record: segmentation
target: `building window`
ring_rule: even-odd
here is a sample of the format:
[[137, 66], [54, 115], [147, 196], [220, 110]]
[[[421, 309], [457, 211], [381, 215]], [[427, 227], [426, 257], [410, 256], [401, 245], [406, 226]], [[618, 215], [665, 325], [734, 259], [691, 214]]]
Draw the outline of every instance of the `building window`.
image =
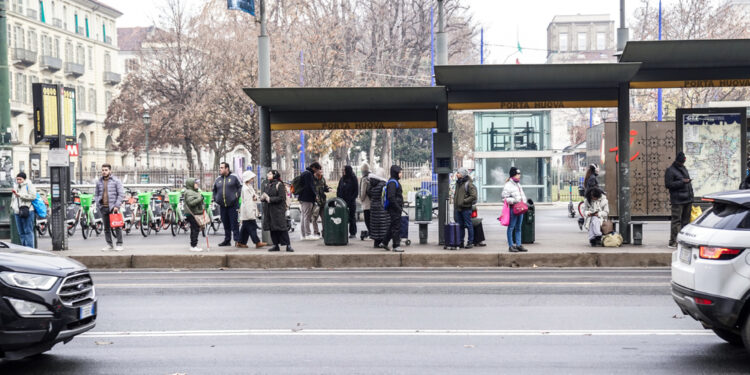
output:
[[27, 95], [28, 97], [28, 101], [29, 103], [33, 103], [33, 85], [38, 82], [38, 78], [35, 76], [29, 76], [29, 87]]
[[606, 50], [606, 33], [602, 33], [600, 32], [596, 34], [596, 38], [597, 50]]
[[64, 30], [68, 30], [67, 22], [68, 18], [67, 20], [68, 15], [67, 14], [67, 10], [66, 6], [63, 6], [63, 26]]
[[35, 30], [29, 30], [28, 33], [28, 49], [33, 52], [37, 52], [38, 50], [37, 39], [37, 35]]
[[74, 62], [74, 54], [72, 42], [68, 40], [67, 42], [66, 40], [65, 52], [65, 56], [66, 62], [70, 62], [70, 63]]
[[111, 66], [111, 57], [109, 53], [107, 52], [104, 57], [104, 70], [105, 72], [109, 72], [112, 71]]
[[579, 51], [583, 51], [588, 50], [587, 41], [587, 34], [580, 31], [577, 35], [577, 46]]
[[60, 58], [60, 38], [55, 38], [54, 43], [54, 55], [52, 55], [56, 58]]
[[17, 0], [13, 1], [13, 10], [20, 14], [22, 14], [24, 11], [24, 6], [25, 0]]
[[94, 69], [93, 60], [93, 49], [92, 47], [88, 47], [88, 66], [90, 70], [92, 70]]
[[139, 65], [138, 63], [138, 59], [134, 58], [130, 58], [126, 60], [126, 66], [125, 64], [126, 73], [127, 73], [138, 70]]
[[47, 56], [52, 56], [52, 51], [51, 53], [52, 47], [52, 43], [51, 39], [47, 34], [43, 34], [42, 37], [42, 55]]
[[78, 86], [76, 94], [77, 106], [77, 110], [80, 111], [85, 112], [86, 110], [86, 92], [84, 87], [82, 86]]
[[16, 73], [15, 90], [15, 97], [17, 102], [27, 103], [26, 94], [26, 76], [20, 73]]
[[85, 50], [83, 46], [84, 45], [78, 44], [76, 50], [76, 63], [83, 65], [85, 65]]
[[25, 34], [21, 26], [17, 25], [14, 28], [14, 32], [13, 34], [14, 38], [13, 40], [15, 49], [16, 48], [20, 48], [25, 49]]
[[560, 33], [559, 36], [559, 51], [568, 51], [568, 34], [566, 33]]
[[107, 112], [112, 101], [112, 94], [110, 91], [106, 91], [108, 92], [105, 92], [105, 112]]
[[89, 112], [96, 113], [96, 108], [97, 110], [96, 103], [96, 91], [93, 89], [89, 89], [89, 99], [88, 97], [89, 103]]

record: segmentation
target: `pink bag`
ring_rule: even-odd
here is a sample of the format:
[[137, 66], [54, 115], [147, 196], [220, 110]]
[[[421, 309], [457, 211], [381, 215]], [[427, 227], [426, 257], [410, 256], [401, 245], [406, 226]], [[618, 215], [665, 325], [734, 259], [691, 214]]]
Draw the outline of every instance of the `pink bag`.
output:
[[498, 217], [498, 221], [500, 221], [501, 225], [504, 226], [508, 226], [510, 222], [510, 208], [507, 202], [507, 201], [504, 200], [504, 204], [502, 212], [500, 217]]
[[520, 215], [525, 214], [528, 210], [529, 209], [528, 205], [524, 202], [521, 201], [513, 205], [512, 209], [514, 215]]

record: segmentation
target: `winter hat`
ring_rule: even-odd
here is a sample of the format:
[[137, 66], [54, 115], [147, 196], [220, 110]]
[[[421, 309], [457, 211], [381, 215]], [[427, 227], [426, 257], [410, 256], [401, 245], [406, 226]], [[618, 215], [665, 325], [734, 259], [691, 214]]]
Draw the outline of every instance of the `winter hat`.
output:
[[466, 168], [462, 167], [460, 168], [458, 168], [457, 172], [459, 175], [460, 173], [462, 177], [466, 177], [469, 176], [469, 172]]
[[521, 172], [518, 168], [514, 167], [511, 167], [509, 172], [509, 176], [510, 178], [515, 177], [515, 176], [520, 174]]
[[243, 172], [242, 179], [245, 183], [256, 177], [255, 173], [249, 170], [247, 170]]
[[366, 174], [370, 172], [370, 169], [368, 164], [367, 163], [363, 163], [361, 166], [361, 172], [364, 174]]
[[26, 176], [25, 172], [21, 172], [19, 173], [18, 173], [16, 177], [18, 178], [19, 177], [24, 179], [25, 181], [27, 178], [27, 174]]
[[680, 163], [684, 163], [686, 161], [686, 157], [684, 153], [682, 151], [678, 153], [675, 160]]

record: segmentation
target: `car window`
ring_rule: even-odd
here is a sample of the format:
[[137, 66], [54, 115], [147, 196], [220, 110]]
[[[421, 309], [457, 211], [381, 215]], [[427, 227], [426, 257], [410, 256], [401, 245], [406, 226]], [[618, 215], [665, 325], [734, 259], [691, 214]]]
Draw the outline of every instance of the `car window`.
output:
[[710, 209], [696, 221], [696, 225], [703, 227], [732, 230], [750, 230], [750, 209], [739, 205], [720, 203], [714, 203], [713, 207]]

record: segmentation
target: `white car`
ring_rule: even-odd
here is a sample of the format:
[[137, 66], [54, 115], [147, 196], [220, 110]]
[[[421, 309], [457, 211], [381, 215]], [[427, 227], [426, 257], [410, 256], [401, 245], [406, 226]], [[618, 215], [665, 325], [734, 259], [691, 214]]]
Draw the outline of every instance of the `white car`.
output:
[[706, 196], [703, 200], [712, 203], [712, 207], [705, 212], [694, 222], [682, 229], [677, 238], [678, 246], [672, 257], [672, 295], [684, 314], [688, 315], [701, 322], [704, 328], [711, 329], [720, 337], [733, 345], [744, 346], [750, 353], [750, 190], [724, 192]]

